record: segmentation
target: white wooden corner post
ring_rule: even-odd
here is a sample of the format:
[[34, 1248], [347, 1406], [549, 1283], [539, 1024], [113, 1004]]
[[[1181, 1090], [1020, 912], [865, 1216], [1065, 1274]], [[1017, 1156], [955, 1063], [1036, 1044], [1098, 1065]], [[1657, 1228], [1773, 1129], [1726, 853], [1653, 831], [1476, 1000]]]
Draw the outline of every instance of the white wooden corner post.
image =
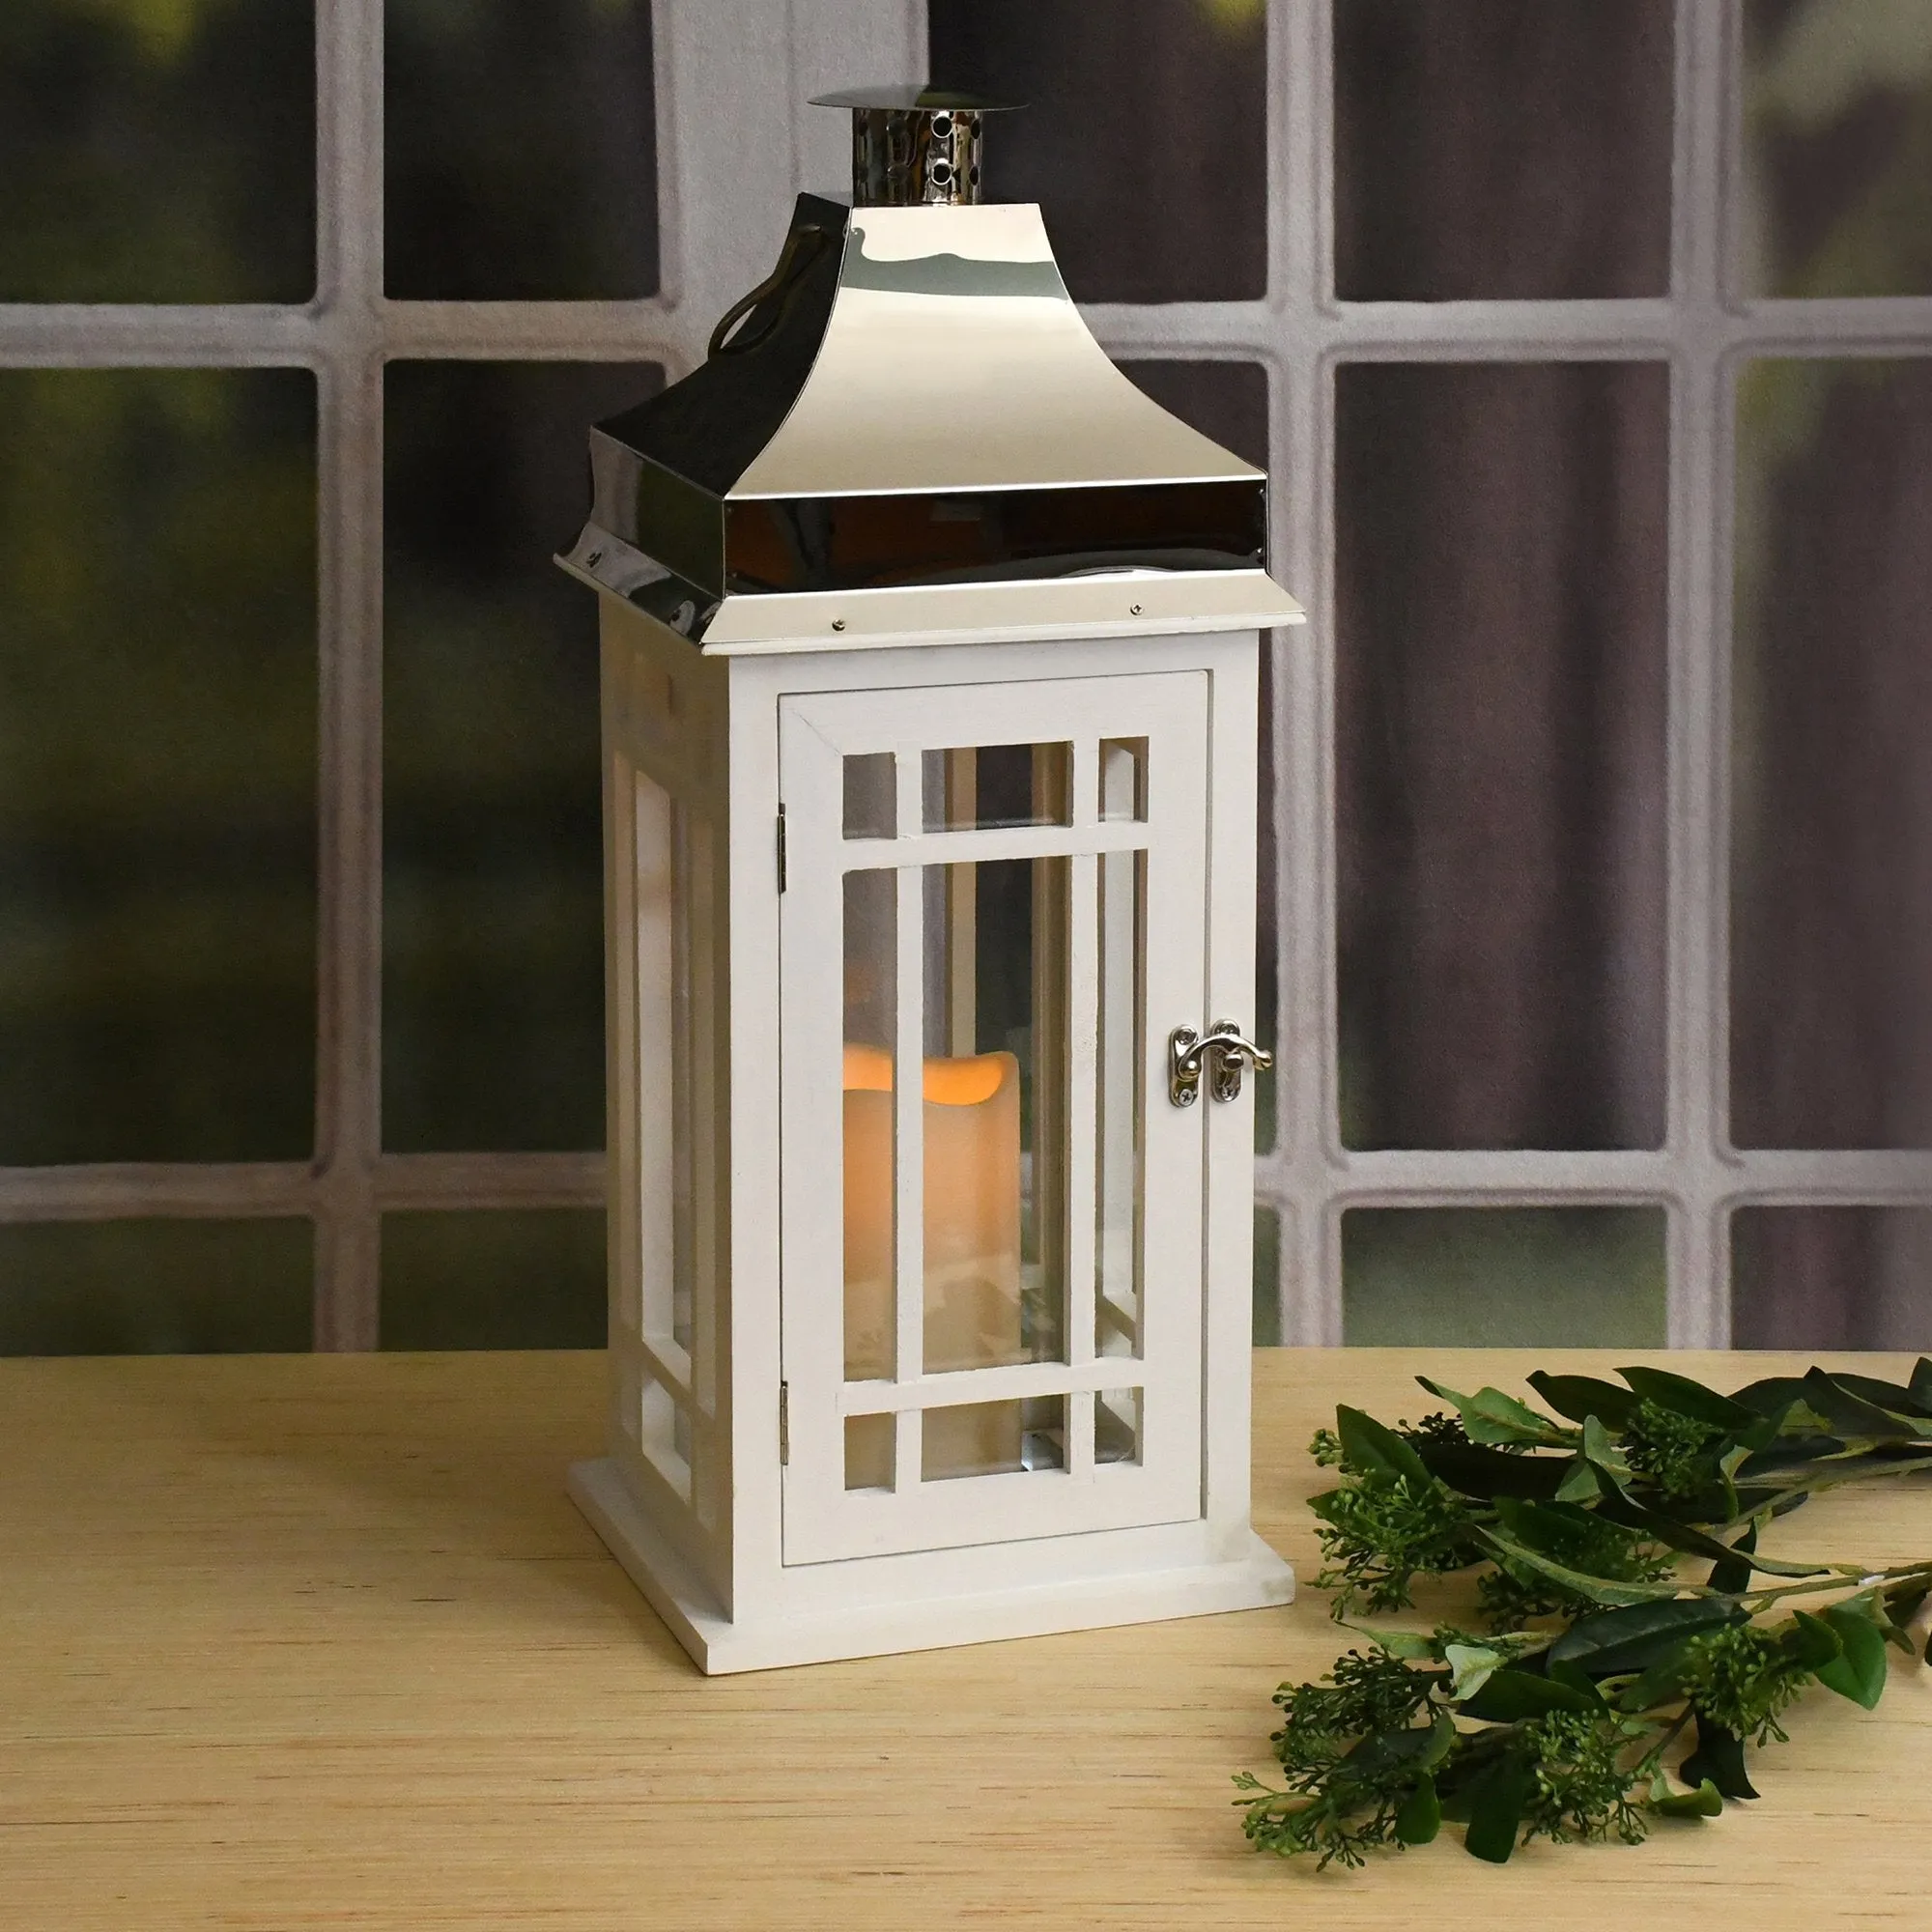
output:
[[[856, 201], [801, 195], [777, 264], [681, 384], [592, 432], [593, 514], [564, 566], [601, 595], [606, 780], [612, 1393], [609, 1455], [572, 1471], [572, 1493], [696, 1660], [715, 1672], [1258, 1605], [1287, 1599], [1293, 1577], [1248, 1528], [1252, 1104], [1256, 782], [1258, 633], [1300, 616], [1264, 571], [1265, 478], [1148, 402], [1104, 357], [1065, 293], [1036, 208], [980, 205], [978, 161], [993, 105], [912, 89], [873, 91], [851, 105]], [[683, 275], [702, 242], [684, 226], [675, 244]]]

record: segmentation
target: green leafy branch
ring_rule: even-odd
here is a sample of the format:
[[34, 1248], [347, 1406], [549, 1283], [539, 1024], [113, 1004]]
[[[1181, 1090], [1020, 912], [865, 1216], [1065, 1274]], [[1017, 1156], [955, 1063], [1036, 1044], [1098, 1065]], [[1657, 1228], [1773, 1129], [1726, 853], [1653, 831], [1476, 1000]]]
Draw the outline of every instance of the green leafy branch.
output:
[[[1640, 1841], [1655, 1817], [1715, 1817], [1728, 1799], [1754, 1798], [1744, 1751], [1786, 1737], [1781, 1717], [1814, 1684], [1872, 1709], [1885, 1688], [1888, 1644], [1918, 1652], [1908, 1629], [1932, 1594], [1932, 1559], [1888, 1569], [1772, 1558], [1757, 1551], [1761, 1530], [1821, 1491], [1932, 1468], [1932, 1361], [1921, 1359], [1905, 1385], [1822, 1371], [1756, 1382], [1728, 1396], [1665, 1370], [1624, 1368], [1623, 1383], [1539, 1373], [1528, 1379], [1551, 1415], [1490, 1387], [1468, 1396], [1422, 1378], [1454, 1410], [1392, 1428], [1346, 1406], [1311, 1446], [1345, 1480], [1314, 1502], [1336, 1615], [1406, 1607], [1418, 1576], [1474, 1572], [1483, 1633], [1441, 1626], [1429, 1634], [1360, 1627], [1374, 1647], [1350, 1651], [1321, 1682], [1282, 1687], [1274, 1744], [1282, 1783], [1237, 1776], [1244, 1833], [1258, 1848], [1358, 1865], [1372, 1847], [1429, 1842], [1446, 1818], [1466, 1823], [1466, 1849], [1498, 1863], [1527, 1839]], [[1683, 1575], [1687, 1558], [1710, 1562], [1702, 1581]], [[1830, 1595], [1816, 1613], [1786, 1600]]]

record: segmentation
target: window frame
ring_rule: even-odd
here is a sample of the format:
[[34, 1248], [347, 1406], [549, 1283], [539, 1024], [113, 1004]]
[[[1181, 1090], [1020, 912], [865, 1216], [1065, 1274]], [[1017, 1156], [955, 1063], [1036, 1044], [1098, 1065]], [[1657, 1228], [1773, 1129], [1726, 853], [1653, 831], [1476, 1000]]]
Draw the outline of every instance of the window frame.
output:
[[[1255, 301], [1089, 305], [1088, 321], [1117, 358], [1256, 362], [1266, 375], [1275, 571], [1307, 604], [1311, 626], [1272, 639], [1278, 1009], [1317, 1023], [1281, 1026], [1275, 1148], [1255, 1160], [1257, 1203], [1280, 1215], [1279, 1333], [1292, 1344], [1342, 1342], [1341, 1217], [1355, 1207], [1651, 1206], [1666, 1211], [1669, 1344], [1719, 1348], [1730, 1340], [1730, 1213], [1740, 1206], [1901, 1205], [1923, 1199], [1918, 1158], [1904, 1151], [1738, 1150], [1728, 1141], [1729, 694], [1736, 377], [1751, 358], [1922, 356], [1932, 346], [1932, 297], [1782, 301], [1746, 298], [1735, 284], [1743, 0], [1677, 0], [1670, 292], [1654, 299], [1344, 303], [1333, 293], [1333, 0], [1267, 0], [1268, 295]], [[1333, 611], [1335, 371], [1346, 362], [1547, 361], [1657, 359], [1669, 368], [1666, 1132], [1660, 1149], [1591, 1151], [1349, 1151], [1338, 1129]], [[320, 948], [316, 1151], [312, 1162], [0, 1168], [0, 1221], [305, 1215], [316, 1225], [315, 1347], [340, 1350], [378, 1347], [381, 1216], [387, 1210], [601, 1206], [605, 1160], [597, 1153], [385, 1153], [381, 1144], [383, 497], [384, 369], [400, 359], [659, 361], [672, 380], [697, 363], [714, 318], [766, 271], [796, 188], [844, 178], [846, 130], [806, 97], [847, 82], [853, 47], [878, 74], [926, 71], [924, 0], [663, 0], [653, 5], [663, 293], [642, 301], [421, 302], [383, 295], [383, 0], [317, 0], [318, 295], [304, 305], [0, 304], [0, 367], [285, 367], [311, 370], [319, 400]]]
[[[769, 270], [799, 185], [845, 179], [850, 136], [838, 116], [807, 106], [808, 96], [849, 83], [850, 48], [864, 47], [880, 71], [923, 72], [926, 53], [924, 0], [653, 0], [652, 24], [658, 133], [661, 294], [639, 301], [407, 301], [384, 295], [384, 0], [317, 0], [317, 296], [303, 304], [0, 303], [0, 366], [78, 369], [292, 367], [310, 371], [318, 388], [319, 948], [315, 1148], [312, 1161], [209, 1163], [151, 1162], [0, 1168], [0, 1222], [306, 1216], [316, 1227], [313, 1346], [327, 1351], [379, 1347], [381, 1218], [386, 1211], [602, 1207], [605, 1197], [603, 1153], [392, 1153], [382, 1148], [384, 373], [388, 362], [407, 360], [657, 362], [674, 379], [701, 362], [716, 316]], [[749, 126], [779, 131], [778, 139], [744, 142]]]
[[[1272, 650], [1278, 1060], [1276, 1146], [1256, 1158], [1256, 1203], [1280, 1216], [1279, 1335], [1292, 1346], [1343, 1342], [1342, 1215], [1356, 1208], [1652, 1207], [1665, 1210], [1668, 1346], [1721, 1349], [1731, 1342], [1730, 1214], [1743, 1206], [1922, 1205], [1922, 1158], [1903, 1151], [1736, 1149], [1729, 1139], [1730, 692], [1737, 380], [1744, 363], [1763, 357], [1884, 358], [1932, 350], [1932, 298], [1782, 299], [1747, 297], [1739, 283], [1744, 0], [1676, 0], [1669, 294], [1620, 299], [1349, 302], [1336, 298], [1333, 272], [1333, 0], [1269, 0], [1267, 21], [1269, 196], [1268, 296], [1261, 301], [1090, 307], [1088, 320], [1115, 356], [1260, 362], [1268, 379], [1273, 567], [1310, 611], [1306, 632], [1275, 635]], [[1654, 1151], [1349, 1151], [1339, 1137], [1335, 725], [1335, 371], [1347, 362], [1451, 363], [1657, 360], [1668, 366], [1670, 436], [1667, 576], [1665, 1134]]]

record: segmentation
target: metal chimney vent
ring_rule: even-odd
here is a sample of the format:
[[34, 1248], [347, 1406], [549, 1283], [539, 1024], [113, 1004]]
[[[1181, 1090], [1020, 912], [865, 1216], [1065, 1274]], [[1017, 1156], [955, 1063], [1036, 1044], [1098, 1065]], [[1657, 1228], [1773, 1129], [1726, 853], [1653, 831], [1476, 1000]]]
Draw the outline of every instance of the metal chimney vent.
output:
[[980, 202], [983, 122], [987, 114], [1011, 110], [1020, 105], [940, 89], [905, 87], [847, 91], [814, 98], [811, 104], [851, 110], [853, 117], [853, 197], [855, 207], [971, 205]]

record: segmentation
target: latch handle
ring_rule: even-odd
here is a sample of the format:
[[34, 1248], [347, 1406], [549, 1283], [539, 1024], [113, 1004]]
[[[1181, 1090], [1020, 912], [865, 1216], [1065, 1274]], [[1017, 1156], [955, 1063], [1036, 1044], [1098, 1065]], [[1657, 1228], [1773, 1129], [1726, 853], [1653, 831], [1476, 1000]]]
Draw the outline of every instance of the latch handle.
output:
[[1203, 1070], [1208, 1073], [1211, 1097], [1222, 1102], [1237, 1099], [1241, 1092], [1244, 1065], [1264, 1071], [1274, 1065], [1272, 1053], [1243, 1036], [1234, 1020], [1216, 1021], [1204, 1038], [1189, 1027], [1178, 1027], [1170, 1034], [1169, 1087], [1171, 1103], [1179, 1107], [1190, 1107], [1198, 1100]]
[[1273, 1053], [1242, 1036], [1237, 1024], [1230, 1019], [1214, 1023], [1202, 1046], [1210, 1069], [1210, 1083], [1213, 1099], [1233, 1102], [1241, 1094], [1244, 1063], [1258, 1071], [1269, 1070], [1274, 1065]]

